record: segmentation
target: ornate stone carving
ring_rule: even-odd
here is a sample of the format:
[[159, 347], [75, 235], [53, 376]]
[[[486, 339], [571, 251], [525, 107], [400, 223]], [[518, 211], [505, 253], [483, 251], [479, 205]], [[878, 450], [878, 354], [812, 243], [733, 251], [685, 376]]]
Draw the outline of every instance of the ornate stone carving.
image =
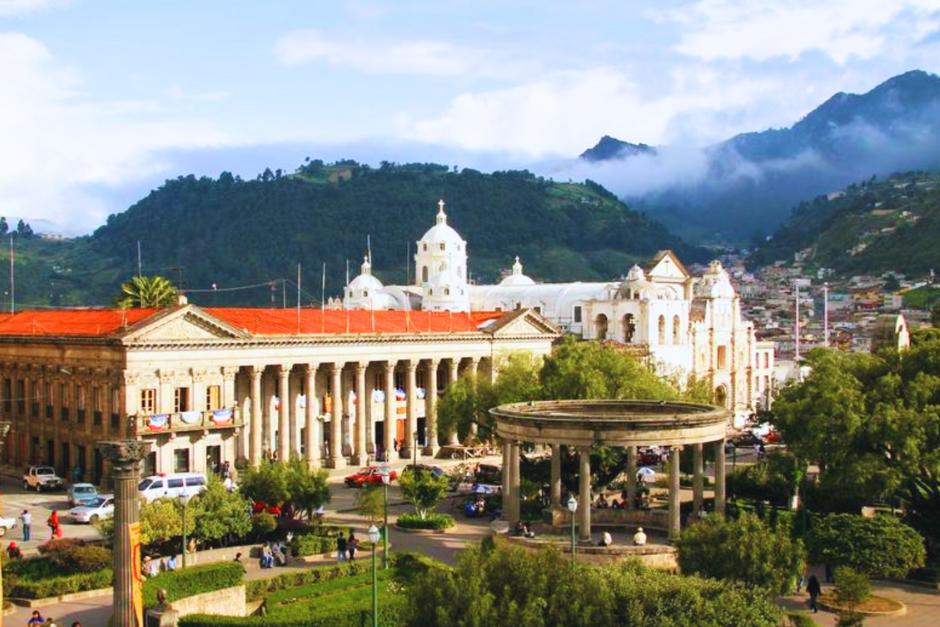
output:
[[121, 466], [131, 466], [139, 463], [149, 451], [151, 447], [151, 442], [140, 440], [120, 440], [118, 441], [108, 441], [96, 443], [96, 447], [102, 454], [115, 468]]
[[208, 374], [207, 369], [197, 368], [193, 368], [191, 371], [191, 375], [194, 382], [200, 383], [206, 381]]
[[176, 376], [176, 372], [173, 370], [159, 370], [159, 379], [161, 384], [172, 383], [175, 381]]

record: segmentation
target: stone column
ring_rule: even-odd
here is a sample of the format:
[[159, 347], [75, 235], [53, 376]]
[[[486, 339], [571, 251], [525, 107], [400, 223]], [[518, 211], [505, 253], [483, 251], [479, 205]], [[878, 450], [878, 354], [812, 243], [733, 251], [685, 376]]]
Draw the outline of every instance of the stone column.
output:
[[723, 516], [725, 512], [726, 490], [726, 466], [725, 439], [720, 439], [715, 444], [716, 449], [715, 468], [715, 488], [714, 492], [715, 508], [715, 512]]
[[384, 367], [385, 369], [385, 408], [384, 431], [384, 460], [389, 461], [393, 460], [394, 450], [393, 440], [397, 437], [397, 421], [395, 393], [394, 378], [394, 374], [397, 360], [388, 360]]
[[366, 371], [368, 366], [368, 362], [358, 362], [355, 369], [356, 383], [356, 431], [354, 459], [356, 464], [365, 466], [368, 462], [367, 439], [367, 419], [366, 410], [368, 393], [366, 387]]
[[263, 428], [262, 405], [262, 381], [263, 367], [255, 366], [250, 367], [251, 388], [250, 435], [250, 461], [253, 466], [257, 466], [260, 462], [262, 457], [262, 445]]
[[262, 436], [262, 445], [265, 453], [271, 456], [276, 448], [276, 443], [274, 440], [273, 398], [276, 394], [276, 390], [271, 390], [277, 386], [272, 380], [270, 376], [266, 377], [262, 374], [262, 419], [263, 423]]
[[150, 443], [139, 440], [102, 442], [97, 445], [103, 456], [110, 463], [115, 495], [113, 553], [113, 563], [114, 581], [113, 592], [114, 624], [132, 626], [137, 624], [136, 615], [132, 600], [132, 578], [142, 576], [139, 571], [140, 555], [133, 556], [132, 551], [130, 530], [131, 525], [138, 524], [140, 503], [137, 489], [140, 462], [149, 450]]
[[[477, 379], [480, 361], [479, 357], [472, 357], [470, 361], [467, 371], [473, 381], [475, 387]], [[475, 441], [478, 431], [478, 426], [475, 421], [470, 423], [469, 433]]]
[[579, 529], [579, 541], [589, 543], [591, 539], [591, 488], [590, 447], [579, 447], [579, 500], [577, 513]]
[[432, 456], [436, 455], [439, 449], [437, 429], [437, 418], [436, 414], [437, 404], [437, 377], [439, 364], [439, 360], [433, 359], [428, 361], [428, 375], [426, 379], [426, 445], [424, 450], [424, 454]]
[[679, 470], [680, 447], [676, 446], [670, 448], [669, 466], [668, 521], [668, 531], [669, 539], [673, 540], [677, 539], [681, 531], [680, 508], [680, 493]]
[[702, 443], [695, 443], [693, 446], [693, 498], [692, 515], [696, 517], [703, 505], [704, 476], [703, 461], [703, 447]]
[[627, 509], [634, 509], [637, 492], [637, 447], [631, 446], [627, 448], [627, 471], [626, 501], [625, 505]]
[[279, 462], [286, 463], [290, 458], [290, 416], [291, 412], [290, 401], [289, 380], [291, 368], [291, 364], [283, 364], [279, 366], [278, 374], [279, 378], [279, 389], [278, 394], [279, 398], [278, 419], [278, 441], [277, 446]]
[[510, 479], [509, 490], [510, 494], [509, 501], [509, 522], [514, 525], [520, 520], [521, 514], [521, 509], [520, 500], [521, 494], [520, 453], [521, 443], [517, 442], [511, 442], [510, 447], [510, 463], [509, 468]]
[[401, 456], [407, 458], [411, 458], [413, 451], [413, 446], [415, 446], [415, 435], [417, 431], [417, 393], [416, 372], [419, 360], [412, 359], [408, 361], [406, 373], [407, 414], [406, 433], [401, 449]]
[[305, 376], [305, 394], [306, 398], [305, 417], [305, 438], [304, 446], [306, 459], [310, 468], [320, 468], [321, 462], [320, 439], [319, 435], [320, 427], [318, 416], [318, 398], [316, 388], [316, 375], [318, 367], [318, 363], [311, 363], [306, 365], [304, 372]]
[[[231, 408], [233, 411], [233, 419], [237, 418], [241, 410], [238, 406], [236, 387], [236, 377], [239, 369], [235, 366], [224, 366], [222, 370], [223, 381], [220, 400], [222, 408]], [[237, 442], [239, 446], [237, 447], [234, 459], [230, 460], [233, 466], [239, 457], [246, 457], [246, 453], [248, 448], [248, 433], [243, 419], [243, 423], [239, 433]], [[203, 394], [202, 405], [192, 408], [202, 410], [206, 408], [206, 400], [205, 395], [208, 393], [203, 389]]]
[[345, 362], [336, 362], [331, 365], [332, 391], [331, 389], [333, 407], [332, 408], [330, 427], [330, 457], [328, 463], [331, 468], [346, 468], [346, 460], [343, 454], [342, 427], [343, 414], [342, 381], [342, 373]]
[[[462, 358], [451, 358], [448, 370], [449, 382], [448, 387], [456, 382], [459, 377], [459, 365]], [[448, 445], [457, 446], [460, 444], [457, 429], [453, 428], [448, 434], [447, 441]]]
[[550, 480], [551, 506], [561, 506], [561, 490], [562, 486], [561, 477], [561, 444], [552, 444], [551, 471]]
[[502, 497], [502, 510], [504, 519], [509, 520], [511, 512], [511, 503], [510, 499], [511, 495], [511, 471], [512, 456], [511, 443], [505, 440], [502, 445], [502, 483], [501, 487]]

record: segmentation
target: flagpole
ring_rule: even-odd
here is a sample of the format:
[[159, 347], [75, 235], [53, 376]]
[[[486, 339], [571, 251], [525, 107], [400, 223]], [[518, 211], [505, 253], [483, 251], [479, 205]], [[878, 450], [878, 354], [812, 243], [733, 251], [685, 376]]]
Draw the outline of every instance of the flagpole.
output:
[[297, 268], [297, 301], [296, 305], [297, 323], [297, 333], [299, 334], [301, 330], [301, 265], [302, 264], [298, 263]]
[[325, 273], [326, 269], [326, 264], [324, 261], [322, 265], [321, 284], [321, 333], [325, 333], [325, 289], [326, 277]]

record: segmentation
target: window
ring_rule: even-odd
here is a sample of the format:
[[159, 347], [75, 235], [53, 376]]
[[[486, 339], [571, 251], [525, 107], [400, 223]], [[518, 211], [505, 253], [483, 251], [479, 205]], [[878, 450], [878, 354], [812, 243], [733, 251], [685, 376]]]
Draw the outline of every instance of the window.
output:
[[380, 372], [375, 372], [373, 380], [373, 389], [378, 390], [382, 390], [384, 387], [384, 375]]
[[189, 411], [190, 407], [189, 398], [189, 387], [179, 387], [175, 388], [174, 397], [174, 412], [180, 412]]
[[31, 393], [31, 413], [32, 417], [39, 417], [39, 410], [41, 395], [41, 385], [37, 382], [33, 382]]
[[202, 486], [206, 484], [206, 479], [201, 476], [195, 476], [193, 477], [189, 477], [185, 478], [185, 482], [187, 487]]
[[727, 366], [727, 346], [719, 346], [717, 349], [717, 363], [716, 367], [719, 369], [725, 369]]
[[98, 386], [94, 386], [92, 389], [93, 409], [100, 412], [103, 408], [103, 389]]
[[672, 331], [673, 341], [672, 339], [673, 344], [679, 344], [681, 332], [680, 331], [680, 317], [676, 314], [673, 318], [673, 326]]
[[520, 310], [522, 307], [521, 301], [514, 304], [514, 310]]
[[600, 314], [595, 318], [595, 323], [596, 339], [601, 340], [607, 339], [608, 327], [608, 320], [605, 314]]
[[658, 318], [658, 344], [665, 344], [666, 330], [666, 324], [665, 317], [661, 314]]
[[535, 306], [534, 309], [535, 312], [539, 314], [541, 314], [542, 309], [541, 306]]
[[405, 389], [405, 375], [402, 373], [396, 372], [394, 376], [394, 385], [396, 389]]
[[8, 379], [4, 379], [3, 386], [3, 390], [4, 408], [7, 413], [12, 412], [13, 385], [11, 379], [7, 378]]
[[623, 319], [623, 327], [624, 343], [632, 343], [635, 333], [636, 327], [634, 315], [631, 313], [627, 313]]
[[45, 383], [45, 390], [44, 394], [45, 398], [46, 408], [45, 414], [46, 418], [52, 418], [53, 414], [53, 387], [52, 383]]
[[439, 245], [440, 250], [443, 251], [445, 250], [445, 243], [443, 242], [442, 241]]
[[[190, 468], [189, 466], [190, 456], [189, 449], [174, 449], [174, 472], [188, 472]], [[183, 479], [168, 479], [168, 488], [176, 487], [178, 488], [183, 487]]]
[[25, 397], [26, 395], [25, 380], [17, 380], [16, 385], [17, 410], [20, 415], [25, 415], [26, 411], [26, 404]]
[[368, 297], [368, 290], [363, 290], [363, 297], [366, 298]]
[[209, 385], [206, 389], [206, 405], [205, 409], [208, 411], [219, 409], [221, 405], [220, 394], [220, 386], [216, 385]]
[[769, 353], [764, 352], [764, 367], [765, 369], [769, 368]]
[[156, 389], [150, 388], [140, 390], [140, 402], [139, 406], [141, 414], [154, 414], [156, 410]]
[[416, 383], [417, 387], [421, 388], [425, 388], [425, 373], [423, 369], [419, 369], [416, 373]]
[[573, 321], [576, 323], [582, 323], [582, 306], [575, 306], [573, 309]]
[[[175, 450], [175, 461], [177, 465], [180, 463], [180, 453], [184, 454], [186, 460], [187, 468], [183, 468], [177, 467], [175, 472], [187, 472], [188, 464], [188, 456], [189, 450]], [[171, 478], [167, 480], [167, 489], [178, 489], [184, 487], [184, 478]]]
[[423, 251], [427, 251], [428, 250], [427, 243], [423, 243], [422, 246]]
[[444, 294], [445, 296], [449, 296], [450, 294], [450, 289], [445, 287], [444, 290]]
[[423, 283], [428, 281], [428, 267], [426, 266], [422, 266], [421, 274]]

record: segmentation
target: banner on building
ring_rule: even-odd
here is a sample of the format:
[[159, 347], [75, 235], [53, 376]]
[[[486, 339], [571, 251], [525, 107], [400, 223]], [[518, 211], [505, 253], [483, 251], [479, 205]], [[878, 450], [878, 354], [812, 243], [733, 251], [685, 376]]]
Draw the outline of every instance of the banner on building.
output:
[[132, 568], [131, 579], [131, 601], [138, 627], [144, 627], [144, 610], [142, 596], [142, 577], [143, 579], [141, 555], [140, 522], [135, 522], [128, 525], [129, 541], [131, 553], [131, 564]]

